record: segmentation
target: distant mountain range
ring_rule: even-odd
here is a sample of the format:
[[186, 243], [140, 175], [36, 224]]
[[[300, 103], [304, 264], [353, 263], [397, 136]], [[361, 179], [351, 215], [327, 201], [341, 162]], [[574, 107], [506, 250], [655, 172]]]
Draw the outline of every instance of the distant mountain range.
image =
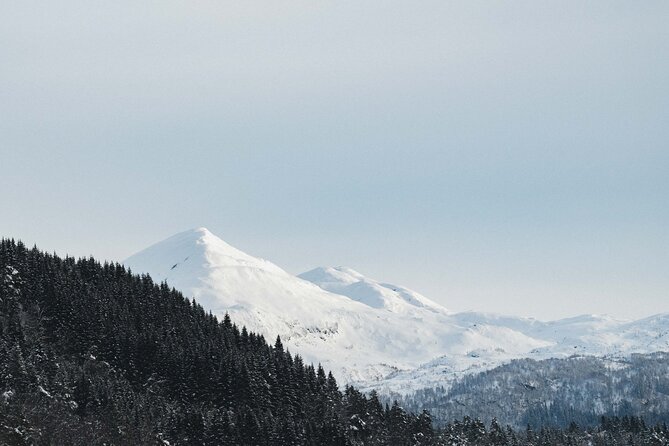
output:
[[458, 377], [493, 368], [519, 358], [545, 359], [570, 357], [575, 354], [605, 357], [624, 357], [633, 353], [646, 353], [669, 350], [669, 314], [662, 314], [636, 321], [625, 321], [606, 316], [587, 315], [547, 322], [534, 319], [475, 312], [454, 313], [424, 296], [404, 287], [376, 281], [346, 267], [322, 267], [294, 276], [269, 261], [251, 256], [231, 246], [203, 227], [177, 234], [128, 258], [123, 263], [135, 273], [148, 273], [157, 281], [163, 281], [195, 299], [208, 310], [221, 317], [228, 312], [234, 321], [264, 335], [271, 342], [278, 334], [287, 348], [310, 362], [319, 363], [331, 370], [340, 381], [356, 384], [364, 389], [406, 394], [418, 389], [448, 384]]

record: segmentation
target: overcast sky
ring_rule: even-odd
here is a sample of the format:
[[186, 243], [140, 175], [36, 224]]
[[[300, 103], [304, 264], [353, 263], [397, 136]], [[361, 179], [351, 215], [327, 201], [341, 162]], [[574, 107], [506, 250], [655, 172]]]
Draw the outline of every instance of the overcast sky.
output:
[[295, 274], [320, 265], [346, 265], [374, 278], [408, 286], [454, 310], [486, 310], [548, 319], [585, 313], [609, 313], [626, 319], [669, 310], [669, 1], [396, 1], [392, 0], [274, 1], [0, 1], [0, 236], [16, 237], [47, 250], [119, 260], [178, 231], [203, 225], [239, 249], [271, 260]]

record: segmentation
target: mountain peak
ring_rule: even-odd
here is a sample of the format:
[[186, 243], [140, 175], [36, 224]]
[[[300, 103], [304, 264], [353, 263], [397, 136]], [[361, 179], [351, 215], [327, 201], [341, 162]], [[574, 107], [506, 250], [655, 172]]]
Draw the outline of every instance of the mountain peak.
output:
[[194, 228], [189, 231], [192, 232], [192, 233], [203, 237], [208, 236], [213, 236], [213, 233], [207, 228], [202, 226], [200, 227]]
[[201, 238], [207, 236], [214, 235], [205, 227], [198, 227], [192, 228], [175, 234], [164, 241], [171, 239], [172, 238], [187, 238], [196, 239]]
[[197, 227], [176, 234], [154, 245], [163, 244], [177, 243], [181, 241], [184, 242], [207, 244], [219, 244], [223, 243], [226, 245], [231, 247], [229, 244], [214, 234], [205, 227]]
[[154, 244], [140, 252], [133, 255], [123, 262], [133, 270], [137, 268], [139, 272], [149, 272], [158, 280], [173, 280], [183, 273], [191, 274], [195, 272], [202, 274], [214, 270], [237, 268], [262, 270], [271, 273], [286, 274], [283, 270], [270, 262], [260, 258], [254, 257], [234, 247], [223, 240], [204, 227], [197, 227], [176, 234], [164, 240]]

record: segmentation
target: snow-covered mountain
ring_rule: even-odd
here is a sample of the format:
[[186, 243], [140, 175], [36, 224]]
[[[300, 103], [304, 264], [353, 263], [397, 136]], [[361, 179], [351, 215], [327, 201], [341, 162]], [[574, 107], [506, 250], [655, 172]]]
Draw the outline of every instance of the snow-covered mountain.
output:
[[540, 359], [578, 354], [611, 355], [669, 350], [669, 314], [634, 322], [622, 321], [603, 316], [584, 316], [551, 322], [474, 312], [454, 313], [414, 291], [398, 286], [372, 280], [349, 268], [321, 267], [295, 277], [269, 261], [251, 256], [229, 245], [203, 227], [175, 235], [128, 258], [124, 263], [135, 273], [148, 273], [157, 281], [165, 281], [219, 316], [229, 313], [233, 321], [263, 335], [271, 342], [278, 334], [290, 350], [315, 363], [319, 362], [333, 371], [340, 381], [355, 383], [363, 388], [406, 392], [438, 383], [442, 385], [457, 376], [491, 368], [515, 358], [529, 357]]
[[438, 313], [449, 314], [447, 309], [416, 292], [401, 286], [380, 282], [367, 278], [353, 269], [345, 267], [319, 267], [297, 276], [303, 279], [309, 281], [330, 292], [343, 295], [376, 309], [384, 309], [395, 313], [416, 314], [416, 308], [429, 310]]

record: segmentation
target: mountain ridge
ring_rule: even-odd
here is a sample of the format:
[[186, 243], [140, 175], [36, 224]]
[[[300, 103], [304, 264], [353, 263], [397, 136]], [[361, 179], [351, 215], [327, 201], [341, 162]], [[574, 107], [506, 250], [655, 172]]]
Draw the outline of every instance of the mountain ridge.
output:
[[307, 280], [328, 291], [344, 295], [373, 308], [382, 308], [394, 312], [408, 312], [414, 307], [425, 308], [437, 312], [450, 313], [446, 308], [422, 295], [405, 287], [377, 281], [367, 277], [349, 267], [339, 266], [337, 267], [319, 267], [300, 274], [297, 277]]
[[573, 354], [618, 355], [669, 350], [669, 315], [661, 314], [638, 321], [624, 321], [602, 315], [584, 315], [553, 321], [549, 321], [479, 312], [454, 313], [413, 290], [368, 278], [353, 269], [345, 267], [319, 267], [295, 277], [270, 261], [251, 256], [223, 241], [205, 228], [195, 228], [163, 240], [128, 258], [124, 264], [135, 272], [143, 272], [180, 290], [220, 317], [227, 313], [235, 320], [270, 339], [279, 335], [289, 349], [300, 354], [308, 361], [320, 363], [333, 370], [338, 380], [381, 391], [409, 392], [415, 389], [447, 382], [462, 375], [488, 369], [518, 358], [542, 359], [568, 357]]

